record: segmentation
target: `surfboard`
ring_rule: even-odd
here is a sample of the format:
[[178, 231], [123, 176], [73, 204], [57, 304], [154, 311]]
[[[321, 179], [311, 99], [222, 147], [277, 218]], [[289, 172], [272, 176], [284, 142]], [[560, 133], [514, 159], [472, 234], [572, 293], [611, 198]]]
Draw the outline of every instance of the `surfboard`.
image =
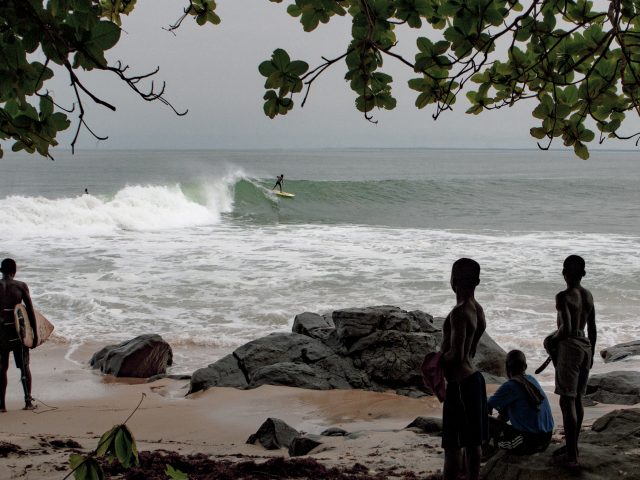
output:
[[34, 333], [30, 324], [26, 307], [22, 304], [20, 304], [15, 306], [14, 313], [15, 323], [16, 329], [23, 343], [23, 345], [29, 348], [40, 345], [46, 341], [54, 330], [54, 327], [45, 316], [41, 314], [38, 310], [34, 309], [36, 318], [35, 320], [38, 344], [34, 345]]
[[282, 191], [284, 192], [276, 191], [274, 189], [274, 193], [279, 196], [290, 198], [296, 197], [295, 196], [295, 194], [287, 192]]

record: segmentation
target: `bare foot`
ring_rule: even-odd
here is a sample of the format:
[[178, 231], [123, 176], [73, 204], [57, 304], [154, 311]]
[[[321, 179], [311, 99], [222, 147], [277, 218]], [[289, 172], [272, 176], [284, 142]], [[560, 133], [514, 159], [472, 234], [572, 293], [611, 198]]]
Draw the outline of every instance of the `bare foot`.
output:
[[7, 411], [5, 407], [1, 407], [3, 408], [0, 408], [0, 413], [6, 413]]
[[571, 459], [565, 453], [560, 454], [552, 456], [551, 463], [556, 466], [564, 467], [570, 469], [578, 469], [580, 466], [577, 460]]
[[38, 406], [30, 403], [24, 406], [23, 410], [35, 410], [37, 407]]

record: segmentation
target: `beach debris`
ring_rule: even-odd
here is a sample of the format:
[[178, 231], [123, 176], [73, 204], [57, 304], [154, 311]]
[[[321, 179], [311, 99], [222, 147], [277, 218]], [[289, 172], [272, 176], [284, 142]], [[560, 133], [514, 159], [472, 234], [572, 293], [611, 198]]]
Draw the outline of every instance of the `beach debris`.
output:
[[167, 367], [172, 365], [173, 356], [171, 346], [158, 334], [144, 334], [116, 345], [109, 345], [94, 354], [90, 361], [90, 366], [95, 369], [99, 369], [103, 373], [121, 377], [147, 378], [157, 375], [166, 373]]
[[138, 479], [153, 480], [167, 480], [167, 465], [171, 465], [173, 469], [184, 473], [190, 479], [236, 479], [249, 480], [297, 479], [306, 480], [310, 479], [335, 480], [387, 480], [391, 478], [395, 480], [442, 480], [439, 474], [426, 474], [419, 475], [409, 470], [399, 472], [392, 469], [381, 469], [375, 472], [360, 463], [355, 463], [349, 466], [326, 466], [312, 457], [297, 458], [276, 457], [260, 462], [240, 458], [236, 461], [210, 457], [204, 454], [181, 455], [175, 452], [158, 451], [140, 451], [140, 465], [126, 470], [116, 463], [110, 464], [103, 462], [104, 471], [107, 475], [128, 480]]
[[19, 454], [23, 452], [20, 446], [10, 443], [11, 442], [0, 441], [0, 457], [7, 458], [10, 454], [15, 453]]
[[255, 444], [257, 440], [265, 449], [271, 450], [290, 447], [295, 438], [299, 437], [300, 433], [280, 419], [270, 417], [263, 423], [255, 434], [250, 435], [246, 442], [248, 444]]

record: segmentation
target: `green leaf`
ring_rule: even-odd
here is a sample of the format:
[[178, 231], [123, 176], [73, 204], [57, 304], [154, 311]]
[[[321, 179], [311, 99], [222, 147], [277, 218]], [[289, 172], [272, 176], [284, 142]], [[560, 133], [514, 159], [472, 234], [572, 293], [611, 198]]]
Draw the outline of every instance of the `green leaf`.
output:
[[71, 470], [73, 470], [79, 467], [79, 465], [83, 463], [86, 459], [85, 457], [81, 455], [76, 453], [72, 453], [69, 458], [69, 462]]
[[268, 61], [264, 61], [259, 65], [258, 69], [261, 74], [266, 77], [268, 77], [273, 73], [277, 70], [276, 69], [272, 61], [270, 60], [266, 60]]
[[119, 426], [116, 425], [111, 429], [103, 434], [98, 443], [98, 446], [96, 450], [96, 456], [101, 457], [103, 456], [110, 450], [116, 434], [118, 430]]
[[47, 95], [41, 97], [39, 106], [40, 108], [40, 120], [44, 120], [48, 117], [53, 113], [53, 100]]
[[546, 132], [544, 128], [536, 127], [535, 128], [531, 128], [530, 131], [531, 136], [537, 139], [542, 139], [546, 137]]
[[97, 462], [95, 458], [89, 458], [85, 464], [86, 468], [87, 468], [86, 475], [87, 480], [104, 480], [104, 473], [101, 467]]
[[298, 60], [291, 62], [286, 69], [287, 73], [298, 76], [303, 75], [308, 70], [309, 66], [306, 62]]
[[574, 151], [578, 157], [582, 159], [583, 160], [587, 160], [589, 157], [589, 152], [587, 148], [584, 144], [579, 141], [574, 144]]
[[131, 441], [129, 437], [128, 433], [124, 428], [120, 428], [117, 432], [115, 438], [115, 453], [118, 460], [123, 467], [128, 468], [131, 466], [131, 459], [132, 455], [131, 446]]
[[173, 480], [188, 480], [188, 475], [179, 470], [175, 469], [170, 465], [167, 465], [165, 472], [166, 475]]
[[276, 69], [284, 72], [286, 68], [290, 62], [290, 58], [286, 51], [282, 49], [276, 49], [273, 53], [272, 57], [272, 61]]
[[99, 21], [91, 31], [91, 42], [98, 46], [103, 51], [111, 48], [119, 41], [120, 35], [120, 27], [109, 21]]

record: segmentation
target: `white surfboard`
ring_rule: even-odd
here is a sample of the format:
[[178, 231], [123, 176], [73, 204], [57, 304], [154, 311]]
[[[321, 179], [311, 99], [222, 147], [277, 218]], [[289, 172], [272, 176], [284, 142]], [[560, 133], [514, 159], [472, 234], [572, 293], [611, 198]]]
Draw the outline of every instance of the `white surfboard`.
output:
[[24, 346], [30, 348], [40, 345], [46, 341], [54, 330], [53, 324], [37, 310], [33, 309], [36, 317], [35, 322], [37, 334], [37, 344], [34, 346], [34, 333], [28, 318], [27, 308], [22, 304], [18, 304], [14, 310], [15, 325], [19, 336], [22, 341]]
[[287, 192], [282, 191], [284, 192], [276, 191], [274, 190], [273, 192], [277, 195], [283, 197], [291, 198], [295, 197], [295, 194]]

